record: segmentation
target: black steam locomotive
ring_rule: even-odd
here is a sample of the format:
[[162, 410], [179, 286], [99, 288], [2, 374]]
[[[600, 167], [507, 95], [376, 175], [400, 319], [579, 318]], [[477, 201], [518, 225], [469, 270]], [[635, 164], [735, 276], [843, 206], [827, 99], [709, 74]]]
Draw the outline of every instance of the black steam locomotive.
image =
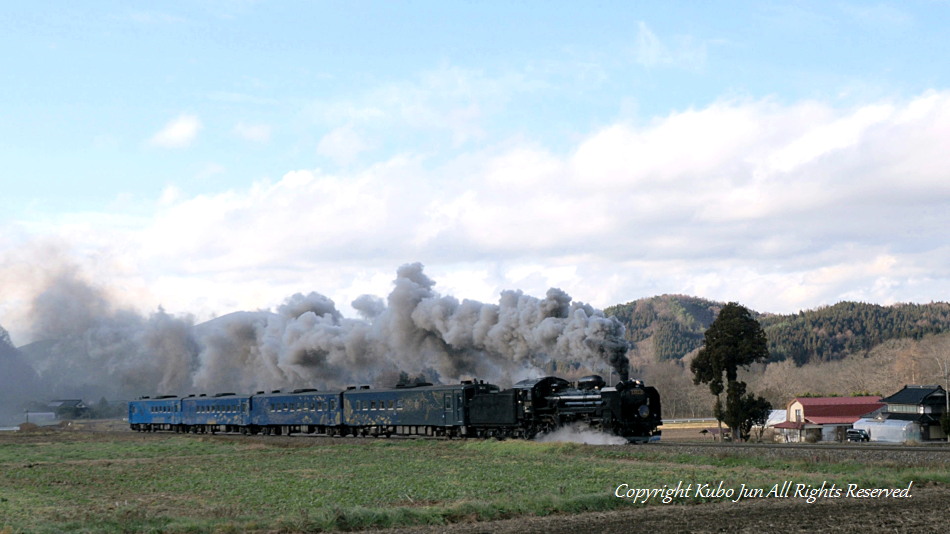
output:
[[622, 437], [632, 442], [659, 440], [661, 420], [659, 395], [656, 389], [636, 380], [624, 380], [608, 388], [602, 377], [594, 375], [580, 380], [575, 384], [553, 376], [519, 382], [506, 391], [485, 382], [464, 381], [456, 385], [405, 384], [383, 389], [372, 389], [367, 386], [339, 391], [323, 392], [312, 389], [264, 392], [248, 395], [233, 394], [145, 397], [129, 403], [129, 422], [133, 430], [207, 433], [226, 432], [279, 435], [295, 433], [374, 436], [407, 435], [462, 437], [530, 438], [566, 425], [579, 424]]
[[578, 423], [635, 441], [658, 440], [660, 435], [658, 428], [662, 423], [659, 394], [655, 388], [645, 386], [638, 380], [626, 380], [608, 388], [602, 377], [593, 375], [580, 379], [576, 385], [560, 378], [551, 376], [518, 382], [512, 389], [490, 395], [477, 396], [471, 400], [471, 426], [477, 436], [523, 437], [529, 439], [540, 433], [549, 432], [567, 425]]

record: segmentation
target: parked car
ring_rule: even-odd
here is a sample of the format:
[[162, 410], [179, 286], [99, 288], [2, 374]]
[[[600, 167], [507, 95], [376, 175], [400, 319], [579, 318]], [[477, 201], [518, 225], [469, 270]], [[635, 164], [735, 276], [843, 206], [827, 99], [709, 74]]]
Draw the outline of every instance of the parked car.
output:
[[863, 429], [848, 429], [846, 432], [846, 437], [847, 441], [852, 442], [866, 442], [870, 441], [870, 437], [867, 431]]

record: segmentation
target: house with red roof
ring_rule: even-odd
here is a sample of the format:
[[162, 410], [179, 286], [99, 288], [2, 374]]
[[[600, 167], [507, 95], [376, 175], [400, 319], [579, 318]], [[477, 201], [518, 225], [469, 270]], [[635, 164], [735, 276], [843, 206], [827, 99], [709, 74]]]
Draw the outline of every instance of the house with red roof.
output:
[[788, 442], [843, 441], [847, 430], [859, 419], [882, 409], [886, 406], [880, 396], [858, 396], [856, 397], [798, 397], [790, 401], [786, 407], [786, 420], [773, 426], [781, 432], [784, 440]]

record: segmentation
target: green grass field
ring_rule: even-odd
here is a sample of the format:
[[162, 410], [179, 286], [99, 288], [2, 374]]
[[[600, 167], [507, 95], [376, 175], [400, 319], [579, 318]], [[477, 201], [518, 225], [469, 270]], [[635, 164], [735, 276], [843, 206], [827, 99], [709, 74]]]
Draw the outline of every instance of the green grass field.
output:
[[131, 439], [129, 434], [104, 434], [78, 439], [62, 434], [26, 440], [6, 439], [0, 443], [0, 534], [19, 532], [304, 532], [453, 522], [610, 509], [635, 505], [613, 495], [621, 482], [636, 487], [660, 487], [684, 481], [767, 487], [785, 480], [821, 485], [822, 481], [893, 487], [914, 484], [950, 484], [949, 467], [864, 465], [851, 461], [818, 463], [777, 458], [679, 455], [658, 447], [642, 446], [600, 447], [573, 444], [501, 441], [372, 440], [292, 438], [271, 441], [170, 435]]

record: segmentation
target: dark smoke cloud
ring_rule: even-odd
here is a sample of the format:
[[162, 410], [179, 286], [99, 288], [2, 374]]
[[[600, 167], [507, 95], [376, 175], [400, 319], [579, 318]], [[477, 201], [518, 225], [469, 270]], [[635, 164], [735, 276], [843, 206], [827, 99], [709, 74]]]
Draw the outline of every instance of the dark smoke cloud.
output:
[[172, 390], [189, 385], [199, 363], [196, 359], [198, 349], [191, 316], [174, 317], [160, 309], [146, 317], [132, 311], [113, 308], [103, 289], [82, 280], [66, 270], [51, 278], [48, 287], [34, 299], [31, 311], [32, 338], [40, 340], [20, 349], [39, 375], [50, 396], [101, 397], [122, 398], [136, 391]]
[[286, 317], [295, 318], [307, 312], [311, 312], [318, 316], [329, 315], [338, 320], [343, 318], [336, 309], [332, 300], [315, 292], [312, 292], [305, 296], [299, 293], [292, 296], [286, 300], [284, 304], [279, 307], [278, 313]]
[[146, 317], [110, 306], [102, 290], [71, 276], [58, 277], [34, 302], [35, 338], [47, 340], [28, 352], [34, 366], [52, 392], [78, 394], [93, 389], [117, 399], [157, 393], [180, 394], [229, 391], [244, 392], [292, 387], [334, 388], [357, 383], [389, 385], [403, 373], [445, 382], [474, 377], [505, 385], [519, 379], [540, 374], [539, 368], [551, 359], [572, 360], [600, 370], [608, 363], [624, 377], [628, 369], [623, 325], [555, 288], [540, 299], [515, 291], [504, 291], [497, 305], [439, 295], [420, 263], [399, 267], [393, 289], [386, 300], [364, 295], [351, 303], [362, 318], [345, 319], [330, 299], [317, 293], [292, 295], [275, 312], [237, 312], [195, 326], [191, 317], [174, 317], [160, 310]]

